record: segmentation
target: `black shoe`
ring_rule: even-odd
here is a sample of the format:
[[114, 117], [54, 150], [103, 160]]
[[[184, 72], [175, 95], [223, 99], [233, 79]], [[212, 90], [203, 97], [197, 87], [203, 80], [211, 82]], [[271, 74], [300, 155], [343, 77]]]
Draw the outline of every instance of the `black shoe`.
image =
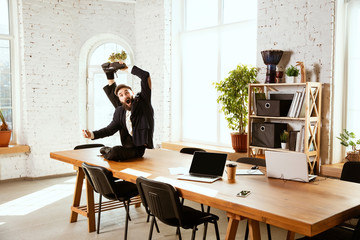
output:
[[102, 155], [106, 155], [107, 154], [111, 151], [111, 147], [102, 147], [101, 149], [100, 147], [100, 152]]
[[127, 67], [125, 63], [120, 64], [119, 62], [113, 62], [115, 63], [111, 63], [110, 66], [114, 68], [115, 69], [117, 70], [115, 71], [123, 69]]
[[115, 74], [118, 69], [116, 69], [109, 63], [105, 63], [101, 65], [103, 70], [105, 73], [107, 77], [107, 79], [112, 80], [114, 79], [114, 72]]

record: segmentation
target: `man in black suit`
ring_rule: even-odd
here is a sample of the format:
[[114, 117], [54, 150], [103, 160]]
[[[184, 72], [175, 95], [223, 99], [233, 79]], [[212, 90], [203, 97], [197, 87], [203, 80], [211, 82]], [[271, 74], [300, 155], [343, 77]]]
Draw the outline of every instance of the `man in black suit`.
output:
[[[121, 161], [128, 159], [135, 158], [143, 156], [146, 148], [153, 148], [154, 114], [151, 102], [151, 80], [149, 72], [143, 70], [136, 66], [134, 66], [129, 69], [124, 62], [117, 62], [113, 63], [104, 63], [102, 67], [107, 77], [109, 84], [103, 88], [105, 92], [115, 108], [115, 110], [112, 121], [108, 126], [93, 132], [86, 130], [82, 131], [85, 138], [93, 139], [97, 139], [110, 136], [119, 131], [122, 146], [104, 147], [100, 149], [101, 154], [108, 160]], [[131, 72], [131, 74], [138, 76], [141, 80], [141, 91], [135, 95], [130, 86], [123, 84], [117, 86], [114, 80], [114, 73], [119, 70]]]

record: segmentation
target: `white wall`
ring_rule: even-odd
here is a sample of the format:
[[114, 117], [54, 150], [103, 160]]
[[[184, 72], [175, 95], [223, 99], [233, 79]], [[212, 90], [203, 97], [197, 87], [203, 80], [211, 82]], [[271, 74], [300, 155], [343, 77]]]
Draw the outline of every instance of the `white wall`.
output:
[[[20, 129], [17, 130], [21, 143], [31, 146], [31, 154], [14, 154], [0, 155], [0, 180], [23, 177], [34, 177], [59, 174], [73, 171], [71, 166], [49, 158], [49, 153], [53, 151], [71, 149], [76, 145], [85, 142], [80, 134], [81, 110], [79, 104], [79, 97], [82, 90], [78, 82], [86, 79], [79, 79], [79, 61], [80, 49], [87, 40], [97, 35], [111, 33], [128, 40], [135, 53], [135, 63], [151, 73], [153, 85], [153, 95], [152, 99], [155, 112], [155, 144], [169, 140], [171, 113], [170, 105], [171, 41], [171, 0], [137, 0], [135, 4], [119, 3], [97, 0], [66, 1], [50, 0], [38, 0], [24, 1], [18, 0], [20, 18], [19, 25], [22, 65], [20, 80], [21, 116]], [[261, 68], [259, 80], [265, 79], [265, 68], [259, 51], [266, 49], [280, 49], [293, 52], [284, 57], [282, 65], [293, 64], [298, 60], [306, 62], [308, 80], [324, 82], [321, 159], [328, 159], [331, 110], [329, 101], [331, 95], [330, 86], [332, 82], [333, 24], [334, 4], [333, 0], [296, 1], [288, 0], [258, 0], [258, 58], [257, 65]], [[134, 80], [134, 91], [140, 88]]]
[[307, 81], [319, 82], [323, 83], [322, 99], [321, 140], [321, 163], [328, 163], [330, 151], [331, 115], [332, 94], [331, 87], [333, 79], [333, 68], [334, 20], [335, 4], [333, 0], [316, 0], [312, 1], [302, 0], [258, 0], [258, 45], [257, 66], [262, 68], [257, 79], [263, 83], [265, 80], [266, 67], [263, 62], [260, 51], [270, 49], [279, 49], [285, 52], [278, 66], [284, 68], [290, 65], [295, 65], [297, 60], [305, 63]]

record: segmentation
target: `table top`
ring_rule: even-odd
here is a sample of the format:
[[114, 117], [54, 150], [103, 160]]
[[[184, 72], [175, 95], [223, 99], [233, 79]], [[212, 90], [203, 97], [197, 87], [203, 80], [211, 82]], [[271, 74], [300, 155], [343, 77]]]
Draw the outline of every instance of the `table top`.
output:
[[[192, 159], [192, 155], [178, 153], [174, 151], [160, 150], [146, 150], [144, 157], [121, 162], [108, 161], [99, 155], [99, 149], [88, 149], [54, 152], [50, 153], [50, 157], [80, 167], [83, 162], [104, 167], [112, 171], [115, 177], [134, 182], [139, 175], [167, 182], [175, 186], [184, 198], [201, 203], [241, 216], [263, 222], [305, 235], [312, 236], [339, 224], [352, 217], [360, 215], [360, 184], [318, 177], [314, 182], [307, 183], [268, 178], [264, 175], [237, 175], [235, 183], [228, 183], [225, 171], [223, 179], [212, 183], [204, 183], [189, 181], [177, 180], [175, 175], [170, 175], [169, 168], [184, 167], [189, 168]], [[250, 190], [251, 194], [245, 198], [235, 196], [242, 190]], [[239, 168], [249, 168], [249, 165], [237, 163]]]

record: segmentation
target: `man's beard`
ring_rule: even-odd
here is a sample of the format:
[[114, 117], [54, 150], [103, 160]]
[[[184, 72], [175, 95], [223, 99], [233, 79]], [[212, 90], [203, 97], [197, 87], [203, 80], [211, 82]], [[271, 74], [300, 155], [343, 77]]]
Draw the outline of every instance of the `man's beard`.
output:
[[[131, 110], [133, 98], [128, 98], [124, 101], [126, 102], [121, 102], [123, 107], [126, 108], [124, 109], [130, 111]], [[129, 104], [131, 105], [128, 105]]]

